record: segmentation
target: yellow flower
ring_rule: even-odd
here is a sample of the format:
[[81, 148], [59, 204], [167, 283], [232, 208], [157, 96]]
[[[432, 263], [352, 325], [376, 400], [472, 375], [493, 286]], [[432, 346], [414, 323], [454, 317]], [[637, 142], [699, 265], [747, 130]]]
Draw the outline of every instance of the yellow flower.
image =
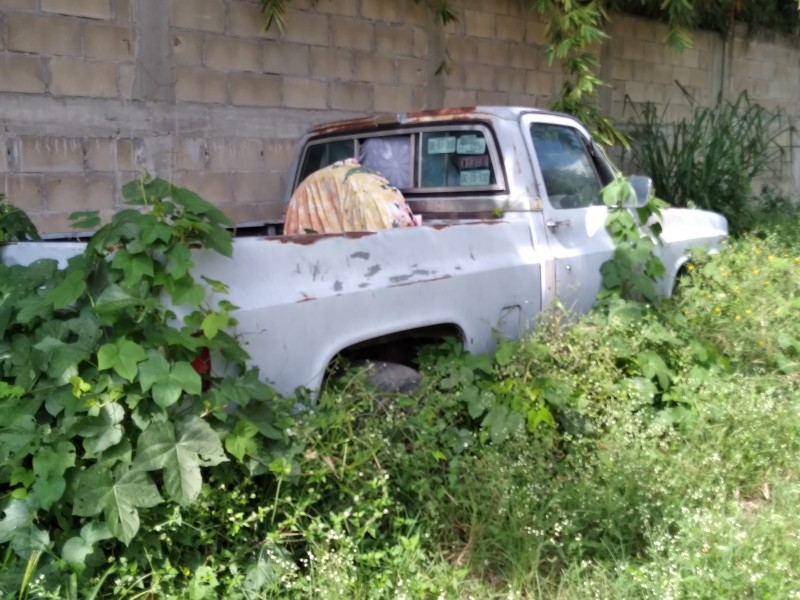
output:
[[688, 272], [689, 271], [691, 271], [695, 270], [695, 266], [693, 264], [689, 264], [687, 267]]
[[757, 269], [753, 269], [753, 273], [754, 275], [758, 275], [760, 272], [760, 270], [756, 268]]
[[768, 261], [772, 261], [776, 258], [772, 255], [770, 255], [767, 257]]
[[748, 315], [752, 314], [752, 310], [750, 309], [746, 309], [745, 313]]
[[771, 282], [769, 281], [765, 281], [765, 286], [769, 286]]
[[735, 317], [735, 320], [741, 320], [741, 316], [737, 314]]
[[716, 313], [720, 313], [721, 312], [721, 308], [717, 306], [717, 307], [714, 308], [714, 312]]
[[758, 345], [763, 347], [765, 344], [766, 343], [762, 340], [759, 340], [758, 343]]

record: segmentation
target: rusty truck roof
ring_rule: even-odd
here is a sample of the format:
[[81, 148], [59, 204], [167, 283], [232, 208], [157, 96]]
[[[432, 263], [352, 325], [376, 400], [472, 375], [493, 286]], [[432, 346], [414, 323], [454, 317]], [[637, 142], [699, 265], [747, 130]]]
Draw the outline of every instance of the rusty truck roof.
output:
[[477, 106], [473, 107], [448, 108], [402, 113], [382, 114], [354, 119], [344, 120], [320, 124], [308, 129], [307, 135], [326, 135], [374, 129], [384, 126], [399, 125], [412, 125], [432, 122], [453, 121], [478, 118], [497, 118], [515, 120], [523, 113], [534, 112], [549, 114], [557, 114], [545, 110], [529, 107], [501, 106]]

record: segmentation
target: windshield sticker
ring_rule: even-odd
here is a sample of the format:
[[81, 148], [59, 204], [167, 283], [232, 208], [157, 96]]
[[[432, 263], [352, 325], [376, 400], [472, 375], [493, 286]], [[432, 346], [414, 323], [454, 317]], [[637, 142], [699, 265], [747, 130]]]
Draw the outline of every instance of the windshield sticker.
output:
[[482, 136], [474, 135], [466, 135], [458, 138], [457, 151], [458, 154], [483, 154], [486, 150], [486, 141]]
[[427, 151], [429, 155], [438, 154], [451, 154], [455, 152], [456, 148], [456, 137], [441, 137], [439, 138], [428, 138]]
[[474, 155], [472, 156], [458, 156], [458, 165], [460, 170], [468, 169], [472, 169], [484, 167], [489, 167], [489, 155]]
[[462, 171], [460, 174], [460, 187], [479, 186], [486, 186], [490, 185], [490, 169], [479, 169], [477, 170]]

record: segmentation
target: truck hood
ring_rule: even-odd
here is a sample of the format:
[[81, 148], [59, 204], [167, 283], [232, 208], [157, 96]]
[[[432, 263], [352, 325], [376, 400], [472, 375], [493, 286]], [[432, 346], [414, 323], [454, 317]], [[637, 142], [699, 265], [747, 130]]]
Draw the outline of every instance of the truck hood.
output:
[[664, 242], [673, 242], [685, 239], [720, 239], [727, 236], [729, 231], [727, 219], [721, 214], [706, 210], [679, 208], [669, 208], [662, 211], [661, 223], [663, 228], [661, 236]]

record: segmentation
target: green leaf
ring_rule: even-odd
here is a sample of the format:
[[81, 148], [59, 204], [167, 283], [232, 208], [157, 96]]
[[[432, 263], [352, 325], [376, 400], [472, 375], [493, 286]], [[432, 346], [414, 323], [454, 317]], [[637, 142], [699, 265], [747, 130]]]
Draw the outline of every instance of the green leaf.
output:
[[75, 447], [67, 441], [62, 441], [54, 449], [46, 447], [40, 448], [33, 457], [33, 471], [35, 475], [35, 482], [33, 486], [31, 495], [43, 509], [48, 510], [63, 494], [66, 488], [66, 480], [63, 476], [67, 469], [75, 465], [76, 454]]
[[91, 521], [81, 528], [80, 536], [76, 536], [69, 539], [64, 545], [62, 552], [62, 559], [70, 565], [76, 572], [81, 573], [85, 570], [86, 557], [95, 550], [94, 546], [97, 542], [109, 539], [113, 536], [104, 522]]
[[203, 320], [201, 328], [202, 328], [203, 332], [208, 339], [213, 339], [221, 329], [227, 327], [229, 320], [229, 314], [225, 311], [223, 312], [211, 312], [207, 314]]
[[255, 455], [259, 447], [254, 437], [258, 434], [258, 428], [252, 423], [246, 420], [241, 420], [236, 423], [234, 428], [225, 438], [224, 444], [226, 450], [241, 462], [246, 455]]
[[73, 514], [77, 516], [90, 517], [103, 513], [110, 532], [118, 539], [128, 545], [140, 528], [140, 520], [137, 508], [149, 508], [163, 502], [157, 488], [146, 474], [140, 470], [128, 469], [128, 465], [120, 464], [112, 471], [102, 466], [94, 466], [80, 473], [76, 479], [76, 491], [73, 506]]
[[202, 380], [200, 376], [188, 362], [178, 362], [171, 367], [164, 357], [156, 353], [151, 353], [150, 357], [140, 367], [140, 384], [143, 392], [147, 392], [152, 389], [153, 400], [160, 406], [165, 408], [177, 402], [183, 392], [191, 394], [199, 394], [202, 389]]
[[202, 483], [200, 467], [216, 465], [227, 460], [219, 437], [206, 422], [197, 417], [193, 417], [177, 425], [177, 440], [172, 424], [167, 422], [152, 423], [139, 437], [133, 469], [144, 471], [163, 469], [165, 488], [170, 497], [181, 504], [186, 505], [192, 502], [200, 492]]
[[115, 342], [105, 344], [98, 350], [98, 369], [105, 370], [113, 368], [115, 372], [128, 381], [133, 381], [137, 374], [138, 370], [138, 363], [145, 360], [147, 356], [143, 348], [135, 342], [122, 338]]
[[54, 308], [59, 309], [64, 307], [74, 302], [83, 294], [86, 289], [85, 278], [85, 273], [77, 269], [69, 271], [64, 279], [54, 288], [49, 291], [45, 297], [45, 301], [53, 305]]
[[92, 229], [99, 225], [101, 220], [98, 211], [77, 211], [71, 213], [68, 218], [71, 222], [71, 227], [74, 229]]
[[662, 357], [653, 351], [643, 351], [637, 357], [637, 362], [643, 374], [649, 379], [657, 379], [662, 390], [668, 390], [671, 380], [672, 374]]
[[84, 445], [88, 457], [95, 457], [107, 449], [119, 443], [123, 438], [125, 431], [123, 424], [125, 413], [124, 409], [119, 403], [111, 402], [102, 407], [100, 415], [96, 417], [86, 417], [76, 428], [76, 433], [85, 438]]

